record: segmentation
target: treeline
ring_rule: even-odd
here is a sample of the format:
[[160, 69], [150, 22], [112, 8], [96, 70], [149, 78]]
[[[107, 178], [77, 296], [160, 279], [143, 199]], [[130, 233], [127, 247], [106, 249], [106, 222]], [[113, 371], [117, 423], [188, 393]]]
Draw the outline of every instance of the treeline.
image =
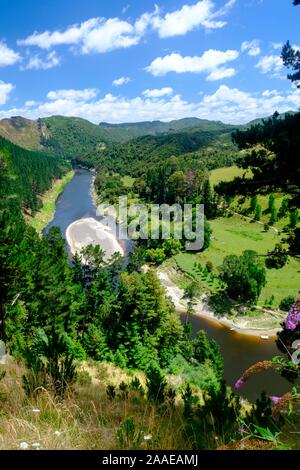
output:
[[262, 188], [266, 187], [271, 188], [282, 189], [293, 194], [299, 194], [300, 176], [299, 158], [300, 146], [300, 113], [290, 115], [286, 115], [282, 120], [277, 112], [272, 118], [265, 120], [261, 123], [253, 126], [247, 131], [242, 131], [238, 130], [233, 133], [233, 141], [238, 145], [239, 149], [246, 150], [238, 162], [239, 166], [246, 169], [251, 168], [253, 175], [251, 184], [256, 186], [256, 188]]
[[11, 143], [10, 141], [0, 137], [0, 148], [1, 186], [0, 191], [1, 200], [10, 198], [13, 205], [20, 206], [25, 210], [34, 212], [40, 208], [40, 201], [39, 196], [51, 187], [53, 180], [62, 177], [65, 172], [70, 168], [69, 164], [60, 158], [49, 156], [41, 153], [28, 151]]

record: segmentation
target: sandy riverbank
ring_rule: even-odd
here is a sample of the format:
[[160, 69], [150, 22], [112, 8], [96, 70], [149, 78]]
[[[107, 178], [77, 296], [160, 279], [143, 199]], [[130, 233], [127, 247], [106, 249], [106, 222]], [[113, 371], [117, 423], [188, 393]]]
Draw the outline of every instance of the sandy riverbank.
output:
[[[213, 323], [225, 326], [237, 333], [249, 336], [257, 336], [255, 337], [267, 336], [270, 338], [276, 337], [276, 333], [281, 330], [278, 328], [271, 329], [265, 328], [251, 328], [242, 323], [242, 319], [238, 324], [224, 317], [217, 317], [204, 300], [199, 299], [194, 306], [194, 315]], [[186, 313], [187, 309], [187, 301], [183, 298], [184, 294], [184, 291], [174, 284], [166, 272], [158, 270], [157, 275], [160, 280], [162, 285], [165, 289], [167, 295], [173, 302], [177, 311], [181, 313]]]
[[66, 238], [73, 255], [77, 252], [79, 252], [85, 247], [89, 245], [100, 245], [105, 253], [104, 259], [107, 261], [111, 258], [114, 253], [119, 253], [124, 257], [124, 251], [117, 239], [111, 228], [91, 217], [80, 219], [72, 223], [67, 229], [66, 234]]

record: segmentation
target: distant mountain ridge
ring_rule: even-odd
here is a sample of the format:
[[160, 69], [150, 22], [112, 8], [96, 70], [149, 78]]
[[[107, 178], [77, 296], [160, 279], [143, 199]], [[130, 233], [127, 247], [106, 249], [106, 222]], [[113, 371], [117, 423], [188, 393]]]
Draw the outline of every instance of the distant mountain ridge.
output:
[[129, 131], [129, 132], [134, 129], [139, 130], [144, 135], [149, 134], [147, 135], [159, 134], [169, 132], [176, 132], [196, 128], [200, 131], [200, 127], [204, 131], [221, 130], [221, 127], [225, 131], [234, 127], [241, 127], [239, 126], [234, 126], [230, 124], [225, 124], [220, 121], [213, 121], [191, 117], [177, 120], [173, 120], [168, 122], [158, 121], [159, 120], [152, 121], [148, 121], [128, 123], [112, 124], [103, 122], [98, 125], [104, 129], [125, 129]]
[[158, 121], [150, 121], [114, 124], [103, 122], [98, 125], [92, 123], [85, 119], [75, 117], [55, 116], [33, 120], [18, 116], [8, 118], [0, 120], [0, 135], [14, 143], [28, 150], [43, 151], [68, 158], [76, 159], [88, 155], [96, 154], [101, 151], [107, 146], [114, 144], [125, 143], [134, 139], [146, 136], [156, 136], [181, 133], [192, 134], [201, 132], [206, 133], [215, 133], [219, 136], [224, 135], [227, 140], [231, 132], [238, 128], [244, 128], [262, 121], [260, 118], [245, 125], [235, 125], [225, 124], [220, 121], [213, 121], [191, 117], [166, 122]]

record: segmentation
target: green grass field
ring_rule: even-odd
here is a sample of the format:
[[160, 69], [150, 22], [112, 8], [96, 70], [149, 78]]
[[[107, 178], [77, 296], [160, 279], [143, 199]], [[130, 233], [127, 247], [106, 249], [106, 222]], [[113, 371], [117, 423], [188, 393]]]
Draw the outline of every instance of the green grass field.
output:
[[[216, 278], [212, 279], [209, 275], [206, 280], [202, 273], [195, 268], [194, 264], [200, 262], [204, 268], [207, 261], [212, 261], [214, 268], [213, 272], [217, 277], [218, 269], [226, 255], [233, 254], [241, 255], [244, 250], [255, 250], [259, 255], [263, 255], [274, 248], [275, 244], [279, 242], [280, 238], [272, 229], [265, 233], [261, 224], [245, 221], [242, 217], [234, 215], [228, 218], [220, 218], [209, 222], [213, 230], [211, 243], [209, 248], [202, 253], [181, 253], [173, 257], [180, 270], [196, 279], [199, 283], [201, 289], [205, 291], [215, 292], [220, 286], [219, 282]], [[279, 270], [272, 269], [267, 271], [267, 284], [264, 288], [259, 299], [258, 305], [262, 306], [274, 295], [273, 307], [278, 307], [281, 299], [289, 295], [297, 296], [300, 286], [300, 260], [290, 257], [287, 265], [283, 268]]]
[[250, 175], [250, 173], [243, 169], [239, 168], [236, 166], [232, 166], [230, 167], [225, 167], [216, 169], [211, 171], [210, 176], [210, 181], [212, 186], [216, 185], [218, 183], [221, 181], [230, 181], [234, 178], [237, 177], [241, 177], [246, 172], [247, 175]]
[[[236, 166], [226, 167], [213, 170], [210, 175], [210, 180], [212, 185], [215, 185], [221, 181], [231, 181], [234, 177], [241, 176], [245, 173], [245, 170], [241, 169]], [[251, 201], [251, 197], [236, 196], [230, 205], [230, 209], [235, 212], [242, 214], [246, 213], [250, 217], [254, 217], [255, 214], [249, 210]], [[262, 213], [260, 221], [264, 224], [270, 224], [270, 213], [268, 212], [269, 196], [270, 195], [258, 194], [257, 199], [258, 203], [261, 207]], [[289, 213], [285, 218], [278, 218], [277, 222], [273, 224], [276, 229], [281, 230], [289, 224]], [[279, 192], [274, 192], [275, 200], [275, 206], [278, 213], [285, 195]], [[246, 176], [250, 177], [251, 172], [246, 172]]]

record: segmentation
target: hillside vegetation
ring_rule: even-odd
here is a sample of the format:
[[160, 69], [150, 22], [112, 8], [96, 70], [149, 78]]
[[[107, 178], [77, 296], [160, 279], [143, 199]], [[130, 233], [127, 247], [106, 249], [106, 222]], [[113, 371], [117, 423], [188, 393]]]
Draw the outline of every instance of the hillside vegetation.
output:
[[25, 210], [35, 212], [41, 205], [40, 196], [51, 187], [53, 180], [61, 178], [71, 167], [59, 157], [50, 156], [39, 152], [32, 152], [24, 149], [13, 144], [4, 138], [0, 137], [1, 197], [10, 199], [12, 204], [19, 205]]

